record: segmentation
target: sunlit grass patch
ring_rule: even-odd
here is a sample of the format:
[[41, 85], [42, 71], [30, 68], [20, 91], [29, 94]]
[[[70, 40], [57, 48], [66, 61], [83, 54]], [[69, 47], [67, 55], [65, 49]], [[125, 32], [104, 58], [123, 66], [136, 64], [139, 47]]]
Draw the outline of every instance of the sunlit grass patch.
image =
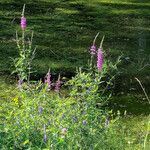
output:
[[71, 9], [73, 10], [69, 9], [63, 8], [56, 8], [56, 11], [59, 15], [59, 13], [64, 14], [69, 14], [67, 15], [72, 14], [70, 15], [74, 14], [78, 14], [79, 12], [76, 10]]

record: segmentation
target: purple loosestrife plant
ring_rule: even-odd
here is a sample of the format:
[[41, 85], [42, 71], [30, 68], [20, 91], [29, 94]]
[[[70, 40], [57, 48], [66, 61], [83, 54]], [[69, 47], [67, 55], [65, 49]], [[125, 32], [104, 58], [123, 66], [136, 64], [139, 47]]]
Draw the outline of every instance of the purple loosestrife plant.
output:
[[90, 49], [90, 53], [93, 57], [96, 53], [96, 48], [95, 44], [93, 44]]
[[93, 41], [93, 43], [89, 51], [91, 56], [90, 65], [89, 63], [90, 69], [92, 72], [93, 64], [93, 59], [97, 52], [96, 51], [96, 47], [95, 43], [97, 38], [99, 34], [98, 32]]
[[97, 55], [96, 54], [96, 48], [95, 43], [97, 38], [99, 34], [98, 32], [93, 41], [93, 45], [91, 46], [90, 51], [91, 56]]
[[97, 53], [97, 67], [98, 71], [101, 71], [103, 66], [104, 60], [103, 61], [104, 57], [102, 49], [102, 45], [104, 40], [104, 35], [100, 44], [100, 46]]
[[55, 88], [55, 92], [59, 93], [60, 91], [61, 83], [60, 79], [60, 75], [59, 74], [58, 80], [56, 82]]
[[25, 36], [25, 30], [27, 26], [27, 21], [25, 17], [24, 16], [25, 8], [25, 4], [24, 4], [22, 12], [22, 14], [20, 26], [22, 30], [22, 36], [21, 41], [18, 37], [17, 31], [16, 34], [16, 39], [17, 47], [19, 55], [19, 57], [14, 59], [13, 58], [15, 69], [13, 72], [13, 73], [17, 73], [18, 74], [19, 82], [21, 81], [26, 82], [27, 80], [29, 84], [30, 81], [31, 67], [31, 64], [35, 54], [35, 48], [32, 52], [32, 45], [33, 33], [32, 31], [31, 39], [29, 39], [28, 43], [29, 43], [26, 47]]
[[45, 78], [45, 82], [48, 86], [48, 90], [52, 89], [51, 88], [51, 79], [50, 68]]
[[27, 21], [25, 17], [24, 16], [25, 9], [25, 5], [24, 3], [22, 14], [20, 25], [22, 30], [24, 31], [26, 29], [27, 25]]
[[100, 72], [102, 70], [103, 62], [103, 55], [102, 48], [100, 48], [98, 49], [97, 58], [97, 68]]
[[21, 23], [20, 23], [22, 31], [23, 30], [25, 30], [27, 26], [27, 21], [25, 17], [23, 15], [21, 18]]

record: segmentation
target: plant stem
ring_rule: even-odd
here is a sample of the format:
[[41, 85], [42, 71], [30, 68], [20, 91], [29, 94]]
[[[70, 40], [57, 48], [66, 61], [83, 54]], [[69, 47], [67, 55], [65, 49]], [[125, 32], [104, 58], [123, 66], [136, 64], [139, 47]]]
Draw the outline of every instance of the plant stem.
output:
[[145, 95], [145, 96], [149, 103], [150, 105], [150, 100], [146, 92], [144, 87], [143, 86], [141, 82], [138, 78], [135, 77], [135, 78], [140, 85]]

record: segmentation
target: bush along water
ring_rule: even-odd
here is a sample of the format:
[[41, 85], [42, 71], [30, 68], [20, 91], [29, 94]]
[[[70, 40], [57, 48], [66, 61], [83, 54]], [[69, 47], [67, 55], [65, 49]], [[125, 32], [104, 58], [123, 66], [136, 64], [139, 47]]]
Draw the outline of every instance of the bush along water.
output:
[[100, 150], [100, 149], [104, 150], [115, 149], [119, 150], [125, 149], [127, 143], [126, 142], [123, 134], [119, 134], [118, 129], [117, 131], [118, 125], [119, 113], [114, 116], [111, 111], [108, 110], [106, 106], [111, 97], [113, 84], [113, 81], [119, 60], [114, 64], [108, 60], [105, 59], [105, 54], [102, 47], [102, 45], [104, 38], [103, 36], [102, 41], [97, 51], [95, 43], [98, 33], [96, 36], [90, 51], [91, 59], [87, 69], [83, 69], [81, 68], [77, 69], [77, 74], [64, 85], [67, 90], [67, 92], [64, 97], [61, 93], [61, 87], [62, 83], [60, 74], [56, 83], [52, 83], [50, 68], [44, 79], [44, 84], [42, 81], [34, 82], [30, 82], [31, 64], [35, 51], [32, 51], [32, 37], [27, 47], [25, 43], [25, 32], [27, 24], [27, 21], [24, 15], [25, 6], [24, 5], [21, 20], [22, 37], [21, 41], [17, 38], [17, 47], [19, 51], [19, 57], [14, 60], [15, 67], [15, 71], [18, 75], [18, 92], [8, 105], [1, 106], [4, 108], [3, 114], [3, 121], [0, 127], [0, 149], [23, 149], [68, 150], [77, 149], [84, 150]]

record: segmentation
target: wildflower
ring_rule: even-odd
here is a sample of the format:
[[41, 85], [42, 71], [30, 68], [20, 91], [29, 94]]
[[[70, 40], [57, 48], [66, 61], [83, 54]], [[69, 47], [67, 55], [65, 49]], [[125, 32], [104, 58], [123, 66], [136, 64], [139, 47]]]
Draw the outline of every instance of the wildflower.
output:
[[100, 72], [102, 70], [103, 62], [103, 53], [101, 48], [98, 49], [97, 60], [97, 67]]
[[91, 55], [95, 55], [96, 53], [96, 46], [94, 45], [92, 45], [90, 49], [90, 53]]
[[17, 105], [19, 105], [19, 99], [20, 98], [16, 97], [12, 99], [15, 103]]
[[60, 79], [60, 75], [59, 74], [58, 80], [56, 82], [55, 88], [55, 92], [59, 93], [60, 91], [61, 83]]
[[101, 41], [99, 49], [98, 47], [97, 60], [97, 67], [100, 72], [102, 70], [103, 62], [103, 55], [102, 46], [104, 39], [104, 35]]
[[25, 4], [24, 4], [22, 12], [22, 15], [20, 25], [22, 29], [22, 30], [26, 30], [25, 29], [27, 26], [27, 21], [25, 17], [24, 16], [25, 8]]
[[93, 44], [90, 49], [90, 53], [93, 57], [96, 53], [96, 49], [95, 42], [99, 34], [98, 32], [93, 41]]
[[51, 88], [51, 79], [50, 68], [45, 78], [45, 82], [48, 86], [48, 90], [52, 89]]
[[25, 30], [27, 26], [27, 21], [25, 17], [23, 15], [21, 18], [21, 23], [20, 23], [22, 31], [23, 30]]

